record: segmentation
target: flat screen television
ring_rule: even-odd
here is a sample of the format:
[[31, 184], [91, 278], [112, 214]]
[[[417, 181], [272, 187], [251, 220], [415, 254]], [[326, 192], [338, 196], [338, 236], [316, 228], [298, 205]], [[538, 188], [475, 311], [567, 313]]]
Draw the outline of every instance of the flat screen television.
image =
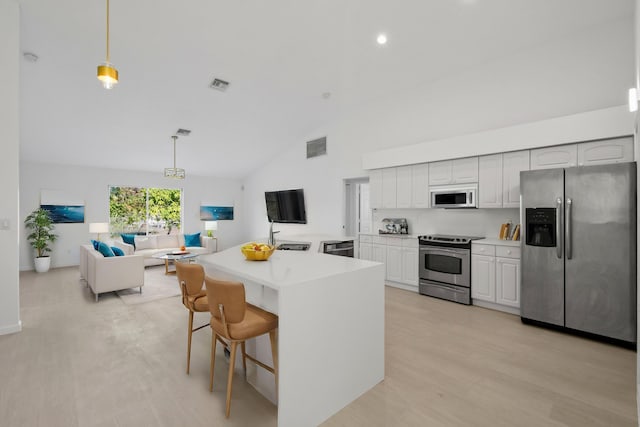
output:
[[278, 223], [294, 223], [307, 224], [303, 189], [265, 192], [268, 221]]

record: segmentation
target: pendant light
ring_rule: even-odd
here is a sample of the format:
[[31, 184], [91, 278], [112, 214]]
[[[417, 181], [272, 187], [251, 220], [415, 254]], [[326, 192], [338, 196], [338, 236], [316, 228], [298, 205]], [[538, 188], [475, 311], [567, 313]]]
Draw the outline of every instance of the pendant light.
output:
[[176, 143], [178, 136], [173, 134], [173, 168], [164, 168], [164, 176], [168, 178], [184, 179], [186, 174], [184, 169], [176, 167]]
[[97, 78], [102, 82], [104, 89], [110, 89], [118, 83], [118, 72], [116, 68], [110, 63], [110, 50], [109, 27], [109, 0], [106, 0], [107, 9], [106, 18], [106, 61], [97, 67]]

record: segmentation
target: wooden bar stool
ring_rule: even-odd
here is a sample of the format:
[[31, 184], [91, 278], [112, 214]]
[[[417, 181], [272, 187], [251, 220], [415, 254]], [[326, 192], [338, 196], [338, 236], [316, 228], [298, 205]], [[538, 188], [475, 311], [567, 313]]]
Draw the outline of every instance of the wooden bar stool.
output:
[[[251, 360], [259, 366], [274, 374], [277, 388], [278, 367], [276, 335], [276, 330], [278, 326], [278, 316], [246, 303], [244, 284], [237, 282], [216, 280], [206, 275], [205, 280], [211, 315], [210, 325], [212, 329], [212, 340], [210, 374], [210, 392], [213, 388], [213, 382], [215, 361], [216, 344], [220, 336], [229, 341], [231, 346], [229, 369], [227, 382], [226, 417], [228, 418], [230, 413], [231, 395], [237, 344], [241, 344], [244, 371], [246, 380], [246, 359]], [[269, 334], [274, 367], [270, 367], [246, 354], [245, 345], [246, 340], [257, 337], [267, 333]]]
[[189, 374], [190, 366], [190, 358], [192, 337], [192, 333], [210, 325], [206, 324], [194, 329], [193, 324], [194, 312], [209, 312], [209, 306], [206, 289], [203, 288], [205, 274], [203, 265], [179, 262], [176, 262], [176, 271], [182, 295], [182, 303], [189, 311], [188, 337], [187, 356], [187, 364], [186, 373]]

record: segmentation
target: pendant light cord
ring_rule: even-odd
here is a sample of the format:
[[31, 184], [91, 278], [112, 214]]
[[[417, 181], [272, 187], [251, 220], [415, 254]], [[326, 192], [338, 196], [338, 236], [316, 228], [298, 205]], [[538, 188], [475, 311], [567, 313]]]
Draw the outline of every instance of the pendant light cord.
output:
[[174, 171], [176, 168], [176, 144], [177, 136], [173, 136], [173, 145], [174, 145], [173, 149], [174, 153], [173, 152], [174, 162]]
[[107, 34], [106, 41], [106, 62], [110, 64], [110, 57], [109, 26], [109, 22], [110, 10], [109, 6], [110, 4], [109, 0], [106, 1], [107, 5], [106, 30], [106, 36]]

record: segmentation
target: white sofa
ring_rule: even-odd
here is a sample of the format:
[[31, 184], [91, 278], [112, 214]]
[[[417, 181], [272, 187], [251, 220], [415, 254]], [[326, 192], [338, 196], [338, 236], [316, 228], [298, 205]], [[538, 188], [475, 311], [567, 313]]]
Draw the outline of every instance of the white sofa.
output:
[[87, 282], [87, 286], [90, 287], [95, 296], [95, 300], [97, 303], [100, 293], [115, 291], [126, 289], [139, 287], [141, 292], [144, 285], [144, 258], [140, 255], [130, 255], [110, 257], [105, 257], [98, 251], [94, 249], [92, 245], [82, 245], [80, 249], [80, 269], [81, 277]]
[[[153, 258], [153, 254], [161, 254], [178, 250], [184, 245], [185, 241], [183, 233], [178, 235], [156, 235], [140, 236], [136, 235], [134, 239], [135, 243], [135, 247], [120, 240], [114, 240], [113, 245], [123, 250], [126, 255], [141, 255], [144, 259], [144, 266], [161, 265], [166, 262], [161, 259]], [[201, 247], [186, 247], [187, 251], [197, 254], [206, 254], [215, 252], [215, 238], [200, 235], [200, 239]]]

